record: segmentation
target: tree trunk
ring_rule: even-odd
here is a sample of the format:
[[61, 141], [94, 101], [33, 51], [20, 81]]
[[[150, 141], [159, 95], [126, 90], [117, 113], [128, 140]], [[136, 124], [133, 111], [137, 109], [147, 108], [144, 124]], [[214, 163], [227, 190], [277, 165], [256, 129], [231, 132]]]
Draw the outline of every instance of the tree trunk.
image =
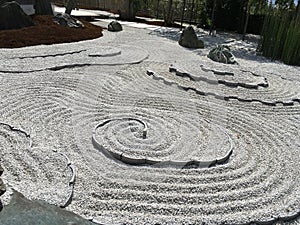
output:
[[75, 8], [76, 2], [76, 0], [69, 0], [66, 8], [65, 13], [71, 15], [71, 11]]
[[35, 14], [40, 15], [53, 15], [53, 12], [52, 7], [50, 1], [51, 0], [35, 0]]
[[126, 9], [124, 13], [122, 12], [120, 16], [122, 19], [129, 20], [133, 20], [135, 18], [136, 10], [135, 4], [133, 0], [127, 0], [126, 6], [127, 5]]
[[173, 20], [172, 22], [172, 10], [173, 0], [168, 0], [167, 14], [165, 23], [166, 25], [171, 24], [172, 24]]
[[247, 5], [246, 14], [246, 18], [243, 30], [243, 34], [242, 39], [244, 42], [245, 38], [245, 37], [247, 30], [249, 20], [250, 12], [250, 4], [248, 0]]
[[190, 14], [189, 24], [191, 25], [193, 17], [194, 11], [194, 7], [195, 5], [194, 0], [192, 0], [192, 6]]
[[156, 19], [158, 19], [159, 15], [159, 4], [160, 0], [157, 0], [156, 7]]
[[181, 18], [181, 23], [180, 30], [182, 30], [183, 26], [184, 15], [185, 11], [186, 4], [186, 0], [183, 0], [183, 4]]
[[214, 0], [213, 5], [213, 7], [211, 19], [211, 23], [209, 35], [212, 35], [212, 32], [214, 28], [215, 23], [214, 25], [215, 21], [215, 13], [217, 2], [217, 0]]

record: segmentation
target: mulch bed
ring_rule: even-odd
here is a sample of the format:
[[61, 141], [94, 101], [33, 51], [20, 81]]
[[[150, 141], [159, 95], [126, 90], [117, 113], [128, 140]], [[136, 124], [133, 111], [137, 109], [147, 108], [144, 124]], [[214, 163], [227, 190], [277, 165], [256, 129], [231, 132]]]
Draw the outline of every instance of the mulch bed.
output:
[[0, 31], [0, 48], [13, 48], [29, 46], [45, 44], [48, 45], [58, 43], [68, 43], [97, 38], [102, 36], [103, 28], [91, 24], [85, 21], [80, 21], [84, 24], [84, 28], [71, 28], [62, 26], [57, 24], [53, 22], [52, 16], [44, 15], [34, 15], [33, 18], [35, 25], [33, 26], [20, 29], [16, 30], [4, 30]]

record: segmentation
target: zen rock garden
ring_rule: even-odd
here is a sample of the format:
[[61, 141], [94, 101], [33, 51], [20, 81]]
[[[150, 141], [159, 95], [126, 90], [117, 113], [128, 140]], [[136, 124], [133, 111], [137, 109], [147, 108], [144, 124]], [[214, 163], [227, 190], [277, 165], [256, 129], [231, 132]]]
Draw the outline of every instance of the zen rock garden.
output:
[[[254, 36], [243, 42], [241, 35], [218, 31], [214, 37], [207, 30], [187, 25], [183, 31], [175, 27], [167, 27], [141, 23], [99, 18], [90, 23], [79, 20], [69, 12], [51, 14], [52, 8], [43, 3], [38, 8], [47, 15], [32, 16], [33, 20], [40, 22], [47, 19], [46, 28], [54, 27], [56, 42], [28, 45], [16, 48], [1, 48], [0, 65], [0, 224], [44, 225], [141, 224], [268, 224], [295, 225], [300, 222], [300, 176], [299, 132], [300, 122], [300, 67], [287, 65], [256, 54], [258, 43]], [[26, 16], [15, 2], [0, 1], [0, 36], [19, 31], [14, 28], [31, 26], [38, 30], [42, 25], [32, 25], [31, 17]], [[60, 38], [71, 33], [70, 38], [81, 37], [75, 41], [64, 42]], [[95, 10], [85, 10], [84, 13], [100, 13]], [[19, 18], [8, 21], [11, 16]]]

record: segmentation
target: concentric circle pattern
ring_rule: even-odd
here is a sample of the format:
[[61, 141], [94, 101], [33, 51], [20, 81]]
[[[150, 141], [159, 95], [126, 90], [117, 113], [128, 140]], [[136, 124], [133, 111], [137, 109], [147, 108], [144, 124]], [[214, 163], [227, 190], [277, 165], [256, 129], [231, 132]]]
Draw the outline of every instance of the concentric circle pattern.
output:
[[[21, 192], [30, 199], [38, 198], [67, 208], [100, 224], [278, 224], [284, 221], [289, 225], [298, 223], [300, 210], [300, 137], [299, 81], [285, 73], [284, 78], [267, 71], [266, 67], [281, 71], [290, 67], [270, 62], [256, 72], [245, 69], [259, 67], [260, 62], [238, 59], [241, 64], [226, 66], [210, 62], [207, 58], [181, 47], [175, 42], [152, 35], [148, 31], [124, 26], [124, 32], [111, 34], [81, 45], [69, 44], [54, 46], [41, 46], [5, 51], [5, 57], [1, 54], [1, 65], [0, 100], [0, 121], [11, 125], [0, 125], [0, 162], [5, 172], [1, 177], [7, 185]], [[9, 192], [4, 195], [4, 202], [8, 202]], [[94, 46], [108, 46], [101, 51]], [[80, 59], [81, 67], [72, 65]], [[20, 126], [26, 133], [14, 130]], [[80, 56], [73, 63], [70, 58]], [[13, 60], [18, 55], [25, 58]], [[125, 59], [121, 54], [130, 53]], [[4, 65], [6, 59], [11, 62]], [[291, 71], [300, 71], [294, 67]], [[235, 86], [229, 83], [241, 83]], [[199, 162], [211, 162], [206, 165]], [[55, 55], [56, 48], [61, 48]], [[175, 70], [170, 71], [171, 64]]]
[[143, 119], [129, 118], [124, 117], [116, 119], [107, 120], [97, 125], [94, 132], [93, 139], [95, 146], [106, 154], [128, 164], [139, 165], [178, 166], [181, 168], [193, 165], [199, 167], [210, 167], [217, 164], [226, 162], [229, 158], [233, 151], [233, 145], [232, 140], [224, 129], [211, 123], [208, 121], [190, 117], [187, 114], [184, 119], [175, 117], [173, 113], [163, 113], [157, 114], [152, 112], [150, 116], [148, 111], [147, 113], [138, 115]]

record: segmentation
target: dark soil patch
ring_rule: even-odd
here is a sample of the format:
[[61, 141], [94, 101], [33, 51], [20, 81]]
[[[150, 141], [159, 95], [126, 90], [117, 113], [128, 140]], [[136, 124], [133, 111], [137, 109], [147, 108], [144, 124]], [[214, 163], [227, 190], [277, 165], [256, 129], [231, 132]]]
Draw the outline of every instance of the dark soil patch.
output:
[[71, 28], [62, 26], [57, 24], [53, 22], [53, 16], [44, 16], [36, 15], [33, 16], [34, 26], [24, 28], [16, 30], [10, 30], [0, 31], [0, 48], [13, 48], [29, 46], [45, 44], [47, 45], [59, 43], [67, 43], [80, 41], [85, 40], [94, 39], [102, 36], [103, 28], [91, 24], [85, 21], [80, 21], [84, 24], [84, 28]]

